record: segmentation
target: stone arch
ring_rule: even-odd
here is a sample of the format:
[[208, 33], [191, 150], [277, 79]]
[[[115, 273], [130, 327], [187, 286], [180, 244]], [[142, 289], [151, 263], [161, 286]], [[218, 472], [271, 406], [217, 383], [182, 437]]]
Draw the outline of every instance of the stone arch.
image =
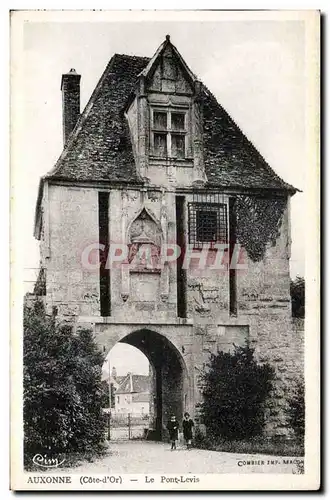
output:
[[147, 328], [142, 328], [131, 332], [122, 336], [116, 341], [120, 343], [126, 343], [139, 349], [148, 359], [151, 366], [152, 386], [151, 402], [152, 423], [154, 434], [154, 438], [160, 440], [166, 436], [166, 426], [171, 414], [175, 414], [179, 421], [183, 419], [183, 414], [186, 409], [185, 405], [187, 400], [188, 386], [188, 374], [186, 364], [184, 359], [177, 347], [166, 336]]

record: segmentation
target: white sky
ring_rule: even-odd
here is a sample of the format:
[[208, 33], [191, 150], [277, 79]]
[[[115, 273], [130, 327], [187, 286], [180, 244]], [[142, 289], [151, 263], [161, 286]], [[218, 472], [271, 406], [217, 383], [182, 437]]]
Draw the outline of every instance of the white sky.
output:
[[[149, 375], [149, 363], [147, 357], [138, 349], [134, 347], [124, 343], [117, 343], [111, 350], [107, 358], [110, 359], [110, 372], [114, 366], [117, 372], [117, 376], [121, 376], [125, 375], [129, 372], [136, 374]], [[103, 369], [104, 372], [108, 373], [108, 363], [105, 363]]]
[[[86, 104], [109, 60], [114, 53], [124, 53], [151, 57], [168, 34], [193, 72], [203, 81], [273, 168], [284, 180], [305, 192], [294, 195], [292, 202], [292, 243], [291, 276], [304, 275], [304, 211], [306, 204], [305, 174], [306, 170], [305, 101], [306, 84], [304, 55], [305, 51], [304, 26], [303, 21], [167, 22], [128, 23], [110, 22], [90, 22], [70, 23], [52, 22], [26, 23], [24, 29], [24, 96], [25, 148], [23, 153], [22, 180], [25, 186], [25, 221], [24, 230], [26, 234], [25, 271], [26, 291], [35, 279], [39, 261], [38, 243], [33, 239], [33, 218], [39, 178], [52, 168], [62, 150], [62, 108], [60, 86], [62, 73], [74, 67], [81, 76], [81, 111]], [[148, 374], [146, 357], [139, 359], [139, 352], [128, 346], [119, 344], [111, 353], [111, 364], [116, 366], [118, 374], [124, 374], [129, 370]], [[122, 366], [122, 360], [127, 360], [127, 365]]]

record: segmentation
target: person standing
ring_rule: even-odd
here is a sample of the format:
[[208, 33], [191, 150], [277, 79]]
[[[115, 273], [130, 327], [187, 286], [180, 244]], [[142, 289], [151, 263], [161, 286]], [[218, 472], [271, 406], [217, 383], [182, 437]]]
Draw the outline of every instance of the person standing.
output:
[[190, 449], [191, 447], [192, 442], [193, 434], [192, 430], [194, 426], [194, 423], [190, 416], [188, 412], [185, 412], [183, 421], [182, 425], [183, 429], [183, 435], [187, 445], [187, 449]]
[[175, 416], [173, 415], [172, 415], [170, 420], [167, 425], [167, 430], [168, 428], [171, 444], [171, 450], [175, 450], [176, 448], [176, 442], [178, 439], [178, 434], [179, 426], [178, 421], [177, 421]]

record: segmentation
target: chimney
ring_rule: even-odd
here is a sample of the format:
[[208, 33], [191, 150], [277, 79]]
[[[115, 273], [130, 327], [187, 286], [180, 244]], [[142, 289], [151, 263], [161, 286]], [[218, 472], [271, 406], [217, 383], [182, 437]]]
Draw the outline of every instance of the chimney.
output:
[[61, 85], [62, 97], [62, 106], [63, 138], [64, 147], [68, 139], [76, 124], [80, 114], [80, 83], [81, 75], [77, 74], [75, 69], [72, 68], [68, 73], [62, 75]]
[[114, 379], [118, 378], [117, 377], [117, 372], [115, 367], [113, 367], [111, 373], [111, 377]]

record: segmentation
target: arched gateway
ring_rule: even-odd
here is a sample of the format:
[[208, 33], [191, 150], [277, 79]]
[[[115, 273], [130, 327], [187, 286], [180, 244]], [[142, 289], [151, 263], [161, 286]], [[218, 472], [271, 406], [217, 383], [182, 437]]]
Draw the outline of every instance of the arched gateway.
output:
[[[155, 409], [155, 428], [160, 436], [169, 413], [174, 412], [179, 419], [186, 408], [197, 421], [199, 404], [202, 399], [198, 379], [211, 353], [221, 349], [226, 351], [249, 340], [260, 362], [268, 361], [277, 369], [276, 408], [267, 418], [267, 434], [283, 434], [285, 395], [292, 385], [292, 380], [302, 369], [302, 341], [291, 329], [289, 258], [290, 254], [289, 201], [295, 190], [276, 175], [208, 90], [196, 77], [167, 36], [152, 59], [114, 54], [84, 111], [80, 114], [80, 76], [73, 70], [62, 76], [64, 149], [54, 169], [41, 180], [36, 209], [35, 235], [40, 241], [41, 267], [36, 289], [44, 298], [49, 315], [56, 311], [59, 320], [92, 326], [98, 343], [106, 353], [118, 342], [126, 342], [140, 349], [148, 358], [154, 370]], [[163, 250], [173, 247], [177, 250], [170, 255]]]
[[126, 343], [140, 350], [147, 358], [150, 364], [152, 372], [152, 394], [151, 407], [152, 425], [157, 439], [164, 437], [164, 429], [171, 414], [175, 414], [178, 419], [182, 419], [184, 411], [188, 411], [193, 414], [196, 400], [196, 377], [198, 373], [194, 368], [192, 346], [188, 343], [192, 331], [189, 325], [174, 325], [170, 326], [142, 325], [133, 327], [127, 324], [110, 325], [97, 323], [95, 327], [95, 334], [96, 340], [101, 348], [106, 354], [118, 343]]
[[133, 332], [122, 338], [119, 342], [128, 344], [140, 350], [147, 358], [150, 364], [152, 372], [151, 397], [151, 409], [150, 414], [152, 418], [151, 425], [155, 432], [154, 437], [161, 440], [164, 435], [164, 429], [171, 414], [175, 414], [178, 419], [181, 420], [186, 409], [189, 386], [187, 376], [187, 371], [184, 359], [176, 347], [163, 335], [148, 329], [141, 329]]

